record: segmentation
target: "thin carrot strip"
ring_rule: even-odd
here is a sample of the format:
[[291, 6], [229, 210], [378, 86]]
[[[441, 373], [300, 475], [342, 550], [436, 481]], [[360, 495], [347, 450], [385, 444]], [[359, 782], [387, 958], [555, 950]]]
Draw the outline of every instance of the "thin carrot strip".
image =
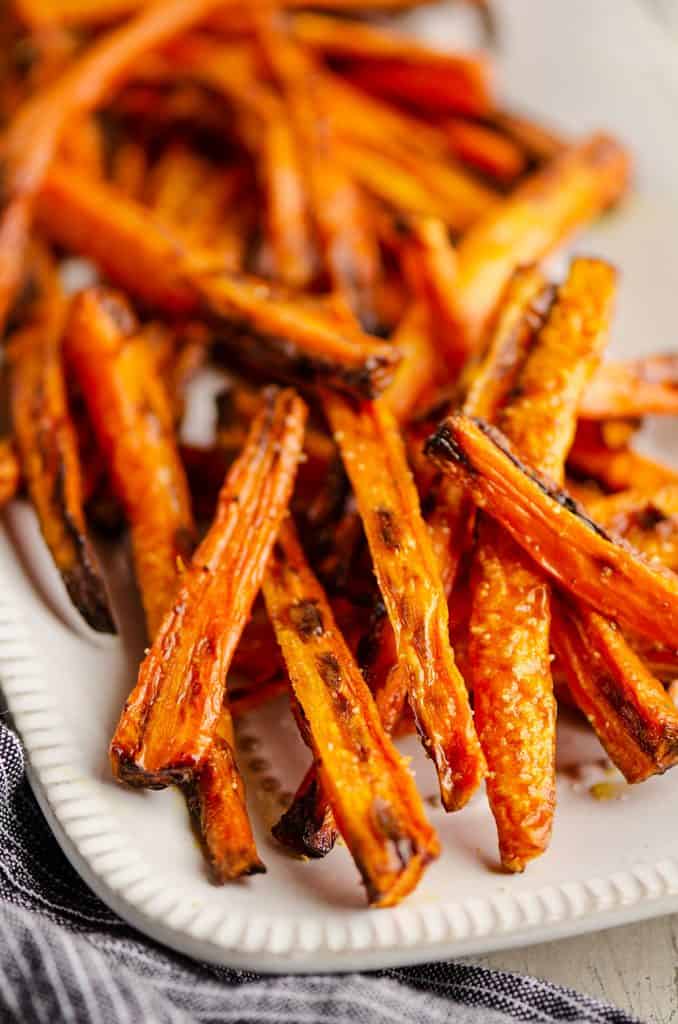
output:
[[223, 4], [224, 0], [159, 0], [128, 23], [99, 39], [51, 85], [26, 102], [15, 115], [6, 133], [3, 145], [4, 164], [3, 185], [4, 208], [0, 222], [0, 330], [3, 324], [19, 281], [21, 261], [33, 216], [34, 203], [66, 125], [74, 117], [94, 109], [123, 78], [132, 71], [140, 56], [179, 34]]
[[121, 503], [130, 526], [136, 573], [145, 609], [149, 635], [154, 637], [177, 589], [177, 561], [187, 562], [191, 555], [195, 536], [186, 477], [177, 451], [171, 406], [162, 381], [157, 374], [152, 352], [139, 331], [134, 317], [122, 295], [99, 287], [80, 293], [73, 304], [66, 339], [67, 360], [78, 381], [115, 493]]
[[610, 534], [598, 524], [564, 491], [522, 463], [502, 434], [482, 421], [455, 414], [444, 421], [427, 444], [427, 453], [444, 471], [465, 484], [477, 505], [498, 520], [544, 570], [578, 598], [632, 630], [670, 645], [674, 642], [678, 625], [678, 581], [675, 575], [662, 567], [649, 563], [622, 540]]
[[264, 572], [266, 562], [288, 503], [302, 446], [305, 406], [292, 391], [268, 391], [265, 404], [253, 425], [245, 448], [226, 478], [213, 524], [195, 554], [139, 672], [138, 682], [126, 705], [110, 746], [114, 775], [135, 785], [158, 786], [187, 781], [202, 764], [211, 746], [223, 702], [226, 674]]
[[568, 456], [568, 469], [580, 477], [589, 478], [598, 482], [608, 491], [616, 492], [634, 488], [648, 493], [678, 482], [678, 472], [675, 468], [653, 460], [627, 446], [628, 435], [633, 432], [624, 424], [621, 445], [608, 443], [610, 422], [580, 421], [573, 446]]
[[324, 593], [308, 565], [291, 522], [285, 523], [280, 531], [263, 585], [264, 597], [288, 670], [308, 741], [317, 761], [320, 782], [335, 815], [335, 819], [363, 877], [371, 905], [390, 906], [404, 897], [416, 884], [426, 866], [438, 853], [438, 842], [425, 817], [421, 800], [406, 766], [384, 732], [371, 695], [335, 623]]
[[482, 124], [459, 118], [447, 120], [441, 125], [441, 129], [445, 134], [450, 150], [462, 163], [466, 163], [504, 185], [512, 184], [521, 174], [526, 167], [526, 158], [518, 145], [506, 136]]
[[43, 536], [71, 600], [86, 622], [95, 630], [107, 633], [116, 632], [101, 572], [88, 538], [83, 507], [83, 480], [76, 433], [68, 406], [62, 359], [62, 339], [65, 308], [65, 298], [57, 296], [49, 302], [40, 320], [13, 338], [10, 353], [11, 375], [11, 406], [14, 431], [23, 477], [37, 514]]
[[376, 395], [387, 384], [399, 355], [393, 346], [370, 337], [352, 324], [339, 323], [326, 312], [293, 300], [259, 279], [224, 274], [207, 275], [194, 262], [195, 253], [150, 216], [146, 209], [108, 186], [55, 167], [49, 172], [40, 199], [41, 222], [52, 238], [97, 262], [111, 277], [143, 300], [170, 312], [186, 314], [200, 311], [220, 332], [220, 339], [233, 347], [241, 358], [264, 364], [270, 373], [313, 382], [317, 376], [349, 391], [365, 395]]
[[408, 696], [424, 746], [436, 765], [443, 803], [449, 811], [463, 806], [483, 779], [485, 764], [474, 728], [464, 682], [456, 667], [449, 641], [447, 604], [425, 524], [420, 513], [418, 497], [407, 463], [403, 444], [394, 418], [383, 403], [365, 403], [357, 410], [339, 396], [325, 394], [324, 407], [354, 490], [373, 560], [374, 568], [395, 635], [399, 663], [406, 677]]

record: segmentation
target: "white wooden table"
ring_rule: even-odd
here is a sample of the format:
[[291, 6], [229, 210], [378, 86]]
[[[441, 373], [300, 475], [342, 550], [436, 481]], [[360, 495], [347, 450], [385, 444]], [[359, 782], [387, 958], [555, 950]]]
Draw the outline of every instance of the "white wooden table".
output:
[[537, 976], [607, 1001], [633, 1014], [648, 1024], [674, 1024], [678, 1019], [678, 914], [592, 934], [516, 950], [510, 950], [473, 958], [473, 962], [484, 966]]

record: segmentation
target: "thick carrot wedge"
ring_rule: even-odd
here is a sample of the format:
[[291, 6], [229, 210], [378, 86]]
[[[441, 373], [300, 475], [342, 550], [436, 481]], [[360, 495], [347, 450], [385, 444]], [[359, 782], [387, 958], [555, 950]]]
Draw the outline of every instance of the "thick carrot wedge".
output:
[[20, 468], [14, 446], [10, 441], [0, 439], [0, 509], [9, 502], [17, 493], [20, 483]]
[[[357, 410], [339, 396], [325, 395], [324, 407], [352, 485], [372, 556], [374, 568], [394, 632], [399, 663], [407, 681], [407, 693], [425, 749], [436, 765], [443, 804], [450, 811], [466, 804], [484, 776], [485, 764], [475, 731], [464, 682], [456, 666], [449, 642], [447, 605], [443, 588], [396, 422], [384, 403], [365, 403]], [[364, 467], [370, 465], [371, 471], [366, 475]]]
[[678, 711], [662, 686], [627, 644], [618, 628], [592, 609], [581, 606], [574, 613], [567, 601], [559, 600], [556, 604], [553, 623], [553, 642], [561, 666], [565, 671], [570, 690], [580, 708], [587, 716], [612, 760], [630, 782], [639, 782], [676, 764], [678, 760]]
[[532, 470], [523, 463], [502, 434], [482, 421], [469, 418], [460, 413], [446, 419], [427, 443], [427, 453], [444, 471], [465, 484], [477, 505], [500, 522], [543, 569], [577, 597], [629, 629], [670, 645], [674, 643], [678, 626], [678, 578], [663, 567], [648, 563], [641, 554], [594, 522], [582, 506], [551, 481]]
[[4, 139], [3, 209], [0, 221], [0, 329], [3, 324], [18, 283], [23, 253], [31, 224], [35, 199], [66, 125], [72, 118], [95, 108], [103, 99], [133, 68], [142, 55], [166, 42], [219, 7], [222, 0], [158, 0], [128, 23], [100, 38], [54, 82], [23, 105], [12, 120]]
[[[469, 653], [476, 723], [488, 764], [488, 796], [497, 827], [502, 864], [511, 871], [523, 871], [528, 861], [544, 852], [549, 842], [555, 804], [555, 729], [556, 709], [550, 666], [550, 585], [512, 538], [495, 522], [481, 516], [473, 559]], [[497, 419], [520, 453], [535, 466], [560, 481], [563, 477], [564, 459], [574, 434], [578, 403], [607, 342], [615, 275], [609, 265], [590, 260], [576, 260], [558, 293], [516, 379], [511, 396]]]
[[654, 415], [676, 415], [678, 411], [678, 357], [671, 355], [656, 355], [624, 363], [605, 363], [600, 367], [583, 397], [580, 407], [580, 417], [590, 419], [608, 419]]
[[122, 295], [99, 287], [80, 293], [73, 304], [65, 342], [68, 363], [79, 383], [98, 442], [105, 459], [113, 488], [130, 525], [136, 575], [145, 609], [149, 635], [153, 638], [174, 596], [177, 585], [177, 562], [187, 563], [193, 551], [194, 529], [187, 484], [174, 437], [173, 414], [167, 393], [157, 372], [152, 351], [139, 331], [134, 316]]
[[411, 775], [382, 728], [372, 696], [335, 623], [328, 601], [305, 559], [291, 521], [281, 528], [263, 585], [265, 599], [287, 667], [307, 739], [317, 761], [319, 778], [340, 830], [363, 877], [371, 905], [390, 906], [404, 897], [416, 884], [426, 866], [438, 853], [438, 842], [426, 818]]
[[52, 304], [46, 318], [15, 336], [10, 350], [11, 372], [11, 410], [22, 475], [37, 514], [43, 536], [74, 605], [88, 624], [97, 631], [108, 633], [116, 632], [100, 570], [88, 539], [83, 508], [83, 481], [75, 427], [68, 408], [62, 360], [62, 338], [65, 307], [63, 300]]
[[194, 254], [138, 204], [101, 182], [78, 178], [74, 172], [54, 167], [48, 174], [40, 196], [40, 218], [46, 230], [56, 241], [97, 262], [112, 278], [144, 301], [176, 314], [201, 312], [219, 332], [220, 340], [233, 347], [240, 358], [265, 366], [268, 372], [311, 382], [319, 377], [353, 393], [373, 396], [386, 386], [399, 357], [393, 346], [370, 337], [351, 324], [340, 324], [322, 310], [291, 300], [261, 280], [230, 275], [205, 275], [195, 263]]
[[115, 776], [134, 785], [158, 786], [187, 781], [203, 763], [211, 747], [223, 701], [227, 670], [263, 575], [267, 559], [288, 504], [302, 447], [305, 407], [292, 391], [268, 391], [265, 404], [253, 425], [243, 453], [230, 470], [221, 493], [215, 520], [196, 552], [140, 670], [138, 682], [125, 707], [111, 744], [111, 758]]
[[579, 145], [567, 149], [547, 166], [527, 179], [504, 201], [472, 227], [459, 244], [456, 291], [462, 345], [469, 353], [480, 344], [508, 280], [517, 267], [540, 259], [576, 229], [580, 228], [621, 197], [628, 185], [629, 173], [629, 156], [620, 144], [604, 135], [596, 135]]

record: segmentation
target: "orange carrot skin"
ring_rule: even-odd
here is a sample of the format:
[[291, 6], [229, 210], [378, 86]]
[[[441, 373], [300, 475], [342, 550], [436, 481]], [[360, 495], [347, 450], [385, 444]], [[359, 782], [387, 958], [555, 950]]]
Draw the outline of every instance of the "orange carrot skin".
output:
[[631, 630], [672, 646], [678, 633], [678, 584], [674, 574], [660, 566], [646, 562], [641, 555], [593, 521], [583, 508], [553, 482], [528, 468], [520, 459], [500, 432], [481, 421], [456, 414], [447, 419], [427, 443], [427, 453], [444, 471], [464, 482], [476, 503], [500, 522], [543, 569], [577, 597]]
[[99, 632], [116, 633], [103, 580], [87, 535], [83, 506], [83, 481], [76, 433], [67, 402], [61, 347], [63, 311], [53, 308], [48, 321], [29, 328], [14, 338], [11, 354], [11, 406], [16, 441], [24, 480], [37, 513], [43, 535], [73, 603], [88, 624]]
[[122, 296], [108, 289], [98, 288], [80, 293], [74, 303], [67, 332], [66, 347], [68, 362], [79, 382], [99, 446], [105, 458], [113, 488], [130, 524], [134, 559], [150, 637], [154, 636], [171, 602], [177, 586], [177, 566], [190, 560], [195, 534], [187, 483], [176, 445], [171, 404], [156, 370], [152, 351], [139, 333], [133, 314]]
[[114, 775], [130, 784], [156, 787], [188, 780], [204, 761], [212, 745], [216, 724], [222, 709], [227, 671], [260, 584], [270, 550], [288, 505], [302, 447], [306, 408], [294, 392], [271, 389], [252, 427], [247, 444], [225, 480], [213, 525], [196, 551], [166, 616], [140, 669], [138, 682], [124, 709], [110, 748]]
[[0, 509], [17, 495], [20, 484], [20, 468], [13, 444], [6, 440], [0, 440]]
[[581, 418], [600, 420], [629, 417], [634, 418], [649, 415], [675, 415], [678, 411], [678, 358], [673, 355], [660, 355], [627, 362], [611, 362], [602, 364], [584, 395], [579, 409]]
[[335, 623], [329, 604], [307, 563], [290, 520], [281, 528], [263, 585], [265, 599], [288, 670], [305, 737], [315, 753], [320, 782], [336, 818], [337, 824], [363, 876], [370, 903], [384, 907], [398, 902], [416, 884], [427, 864], [438, 854], [438, 842], [424, 815], [423, 806], [410, 773], [382, 728], [372, 696]]
[[406, 460], [403, 443], [393, 416], [384, 403], [366, 403], [356, 410], [340, 396], [325, 395], [324, 406], [354, 491], [372, 555], [375, 572], [395, 635], [400, 668], [406, 676], [408, 695], [426, 750], [436, 764], [443, 802], [448, 809], [457, 809], [466, 803], [484, 776], [485, 763], [474, 727], [465, 684], [456, 666], [449, 642], [447, 604], [425, 524], [421, 516], [418, 496]]

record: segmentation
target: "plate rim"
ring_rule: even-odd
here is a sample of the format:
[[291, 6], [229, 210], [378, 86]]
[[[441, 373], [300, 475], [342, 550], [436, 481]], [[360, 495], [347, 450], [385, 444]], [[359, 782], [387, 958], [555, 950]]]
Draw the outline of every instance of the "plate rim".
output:
[[28, 627], [7, 594], [0, 594], [0, 681], [10, 713], [25, 747], [29, 782], [52, 831], [71, 864], [108, 907], [139, 931], [179, 952], [221, 966], [278, 973], [336, 972], [394, 967], [493, 951], [589, 932], [678, 910], [678, 857], [666, 857], [653, 863], [639, 862], [628, 869], [588, 879], [542, 886], [526, 892], [423, 905], [403, 905], [389, 909], [350, 911], [342, 921], [317, 914], [296, 919], [261, 912], [259, 902], [254, 899], [252, 912], [187, 904], [178, 887], [129, 844], [104, 799], [79, 769], [69, 728], [48, 687], [46, 675]]

